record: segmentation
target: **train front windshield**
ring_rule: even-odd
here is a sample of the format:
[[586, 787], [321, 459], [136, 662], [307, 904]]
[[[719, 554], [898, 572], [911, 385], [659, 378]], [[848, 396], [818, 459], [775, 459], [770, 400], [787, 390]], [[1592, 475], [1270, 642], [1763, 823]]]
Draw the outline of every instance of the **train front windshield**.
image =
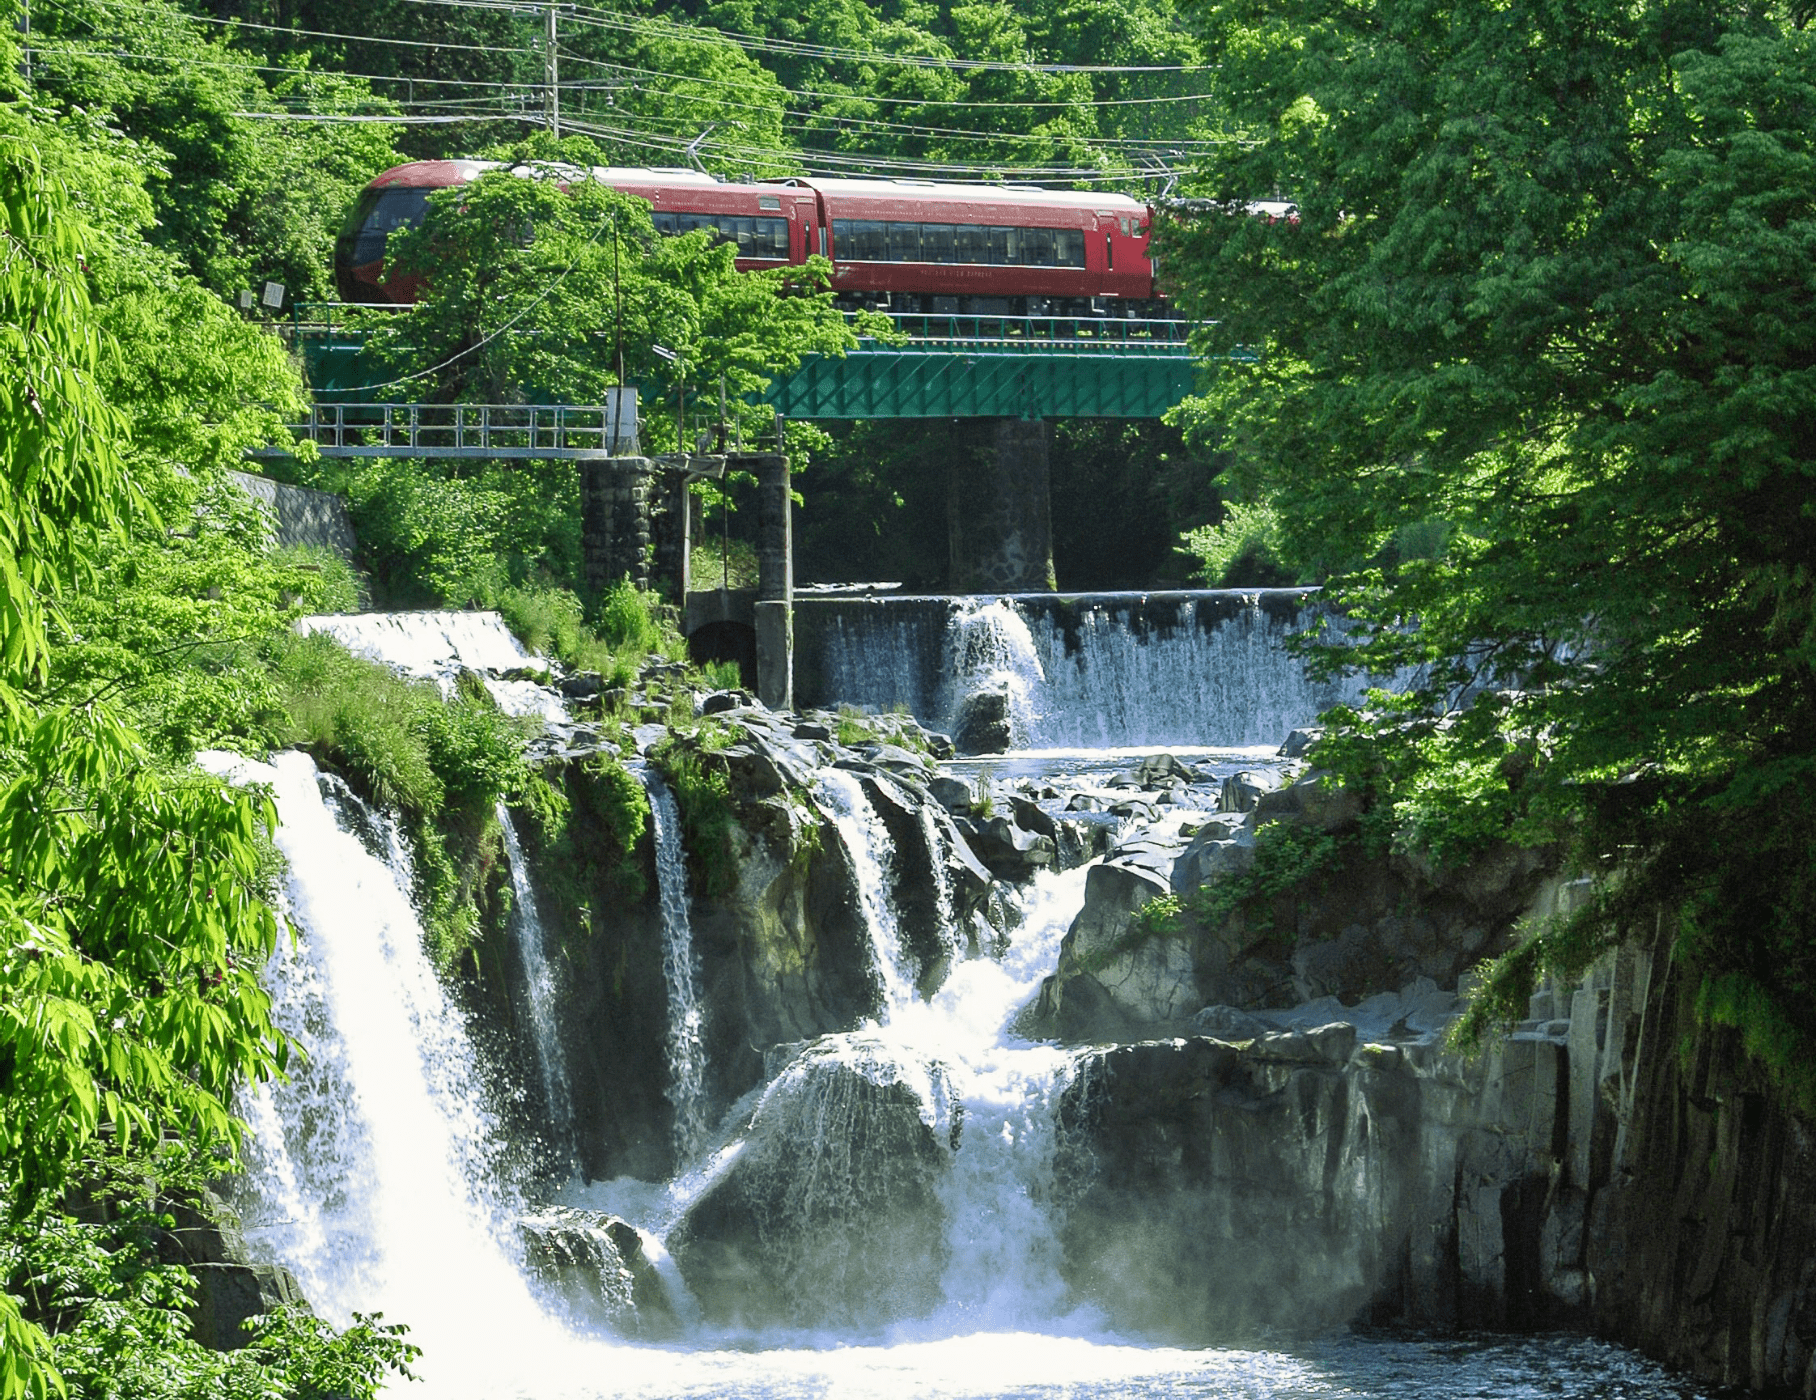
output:
[[430, 188], [398, 186], [365, 191], [345, 221], [337, 245], [337, 261], [343, 267], [358, 267], [380, 261], [384, 257], [387, 238], [395, 229], [419, 225], [425, 214]]

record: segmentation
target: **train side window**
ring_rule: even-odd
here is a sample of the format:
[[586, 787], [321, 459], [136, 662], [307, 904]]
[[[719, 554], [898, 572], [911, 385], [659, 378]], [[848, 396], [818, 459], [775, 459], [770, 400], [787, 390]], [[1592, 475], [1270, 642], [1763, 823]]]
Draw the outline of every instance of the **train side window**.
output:
[[1081, 229], [1054, 229], [1055, 262], [1059, 267], [1085, 267], [1085, 232]]
[[987, 264], [991, 262], [991, 231], [987, 226], [959, 225], [955, 227], [955, 262], [970, 264]]
[[921, 261], [921, 246], [922, 226], [918, 223], [892, 222], [886, 225], [888, 232], [888, 260], [894, 262]]
[[887, 261], [889, 253], [886, 225], [880, 220], [833, 220], [833, 234], [839, 259], [843, 261]]
[[678, 234], [680, 230], [677, 215], [671, 212], [656, 212], [653, 216], [655, 231], [660, 235], [668, 236]]
[[995, 265], [1013, 265], [1021, 261], [1020, 254], [1021, 248], [1019, 230], [1013, 227], [1004, 227], [998, 226], [990, 228], [991, 242], [991, 263]]
[[1020, 229], [1022, 257], [1020, 261], [1026, 265], [1051, 266], [1055, 265], [1055, 247], [1054, 230], [1038, 228]]
[[947, 224], [921, 224], [920, 229], [920, 260], [929, 263], [952, 263], [959, 260], [956, 254], [956, 235], [955, 226]]

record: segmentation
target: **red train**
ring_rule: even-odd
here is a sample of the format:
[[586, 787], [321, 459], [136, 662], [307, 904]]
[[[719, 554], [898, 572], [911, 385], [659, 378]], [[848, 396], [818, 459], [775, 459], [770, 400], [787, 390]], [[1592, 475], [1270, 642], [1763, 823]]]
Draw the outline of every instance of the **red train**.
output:
[[[688, 169], [595, 168], [590, 178], [651, 202], [658, 232], [672, 234], [705, 227], [737, 247], [737, 267], [747, 270], [802, 264], [811, 252], [829, 257], [838, 300], [847, 306], [938, 314], [1112, 316], [1164, 315], [1147, 246], [1152, 210], [1127, 196], [1004, 185], [969, 185], [913, 180], [810, 178], [760, 183], [730, 182]], [[336, 281], [343, 301], [409, 303], [418, 293], [416, 283], [381, 277], [385, 239], [392, 230], [420, 222], [430, 191], [471, 181], [495, 163], [425, 160], [388, 169], [370, 183], [348, 216], [336, 248]]]

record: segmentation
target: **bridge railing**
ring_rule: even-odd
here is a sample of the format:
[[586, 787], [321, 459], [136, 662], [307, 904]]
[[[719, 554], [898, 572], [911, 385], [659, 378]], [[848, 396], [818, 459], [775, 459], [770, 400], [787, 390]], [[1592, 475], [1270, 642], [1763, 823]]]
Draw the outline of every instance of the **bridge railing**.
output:
[[[1192, 323], [1178, 319], [1144, 318], [1027, 316], [883, 312], [898, 333], [906, 337], [910, 347], [999, 346], [1021, 352], [1059, 351], [1068, 353], [1093, 352], [1180, 355], [1188, 352]], [[871, 342], [878, 349], [891, 348], [881, 341]]]
[[313, 441], [325, 456], [520, 458], [585, 458], [634, 451], [637, 437], [637, 391], [633, 388], [608, 390], [606, 402], [596, 405], [532, 405], [385, 403], [316, 405], [306, 422], [292, 426], [299, 439]]

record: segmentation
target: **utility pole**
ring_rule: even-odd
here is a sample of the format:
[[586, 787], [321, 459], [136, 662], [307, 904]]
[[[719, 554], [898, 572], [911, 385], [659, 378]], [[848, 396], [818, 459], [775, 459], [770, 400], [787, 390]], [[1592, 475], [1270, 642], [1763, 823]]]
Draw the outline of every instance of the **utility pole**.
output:
[[560, 138], [559, 91], [557, 41], [557, 8], [553, 3], [546, 6], [545, 69], [546, 86], [545, 109], [546, 122], [553, 137]]

